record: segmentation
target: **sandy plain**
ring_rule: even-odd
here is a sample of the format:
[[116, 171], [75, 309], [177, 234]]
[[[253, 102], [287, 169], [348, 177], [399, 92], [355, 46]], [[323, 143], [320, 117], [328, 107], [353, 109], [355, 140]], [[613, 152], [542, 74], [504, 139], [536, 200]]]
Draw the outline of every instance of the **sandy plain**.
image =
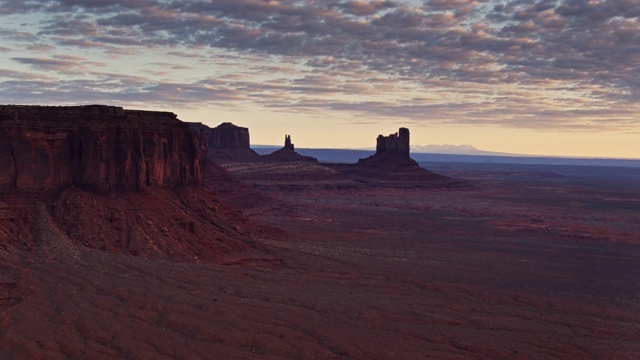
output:
[[[34, 226], [38, 245], [34, 251], [0, 250], [0, 359], [283, 359], [640, 359], [640, 189], [636, 181], [611, 182], [604, 167], [596, 178], [541, 169], [464, 167], [440, 164], [433, 170], [466, 181], [469, 186], [450, 188], [412, 188], [393, 184], [349, 186], [329, 177], [322, 182], [306, 176], [299, 179], [282, 177], [250, 182], [267, 197], [255, 206], [245, 206], [244, 213], [257, 225], [281, 229], [258, 240], [268, 249], [263, 256], [237, 257], [219, 261], [172, 262], [90, 249], [72, 242], [56, 225], [45, 207], [40, 207]], [[243, 205], [242, 193], [229, 200]]]

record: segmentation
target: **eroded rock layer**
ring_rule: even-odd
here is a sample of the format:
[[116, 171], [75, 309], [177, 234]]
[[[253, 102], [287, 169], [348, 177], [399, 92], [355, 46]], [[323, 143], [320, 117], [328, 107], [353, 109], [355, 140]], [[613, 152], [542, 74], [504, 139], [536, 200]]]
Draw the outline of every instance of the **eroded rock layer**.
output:
[[119, 190], [139, 190], [149, 186], [169, 187], [198, 185], [201, 181], [200, 147], [197, 133], [191, 130], [188, 124], [181, 122], [174, 113], [128, 110], [118, 107], [96, 105], [63, 107], [0, 105], [0, 190], [43, 191], [58, 191], [72, 185], [88, 190], [106, 191]]

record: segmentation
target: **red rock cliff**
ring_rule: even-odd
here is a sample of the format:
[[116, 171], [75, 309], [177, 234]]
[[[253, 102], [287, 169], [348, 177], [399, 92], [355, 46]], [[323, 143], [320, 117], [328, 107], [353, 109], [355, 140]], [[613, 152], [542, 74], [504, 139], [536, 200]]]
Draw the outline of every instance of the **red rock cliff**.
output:
[[191, 130], [188, 124], [181, 122], [174, 113], [125, 110], [119, 107], [102, 106], [98, 105], [63, 107], [31, 106], [7, 106], [0, 106], [0, 190], [45, 191], [57, 191], [72, 185], [88, 190], [108, 191], [113, 190], [137, 190], [153, 186], [171, 187], [197, 185], [201, 182], [200, 149], [197, 133]]

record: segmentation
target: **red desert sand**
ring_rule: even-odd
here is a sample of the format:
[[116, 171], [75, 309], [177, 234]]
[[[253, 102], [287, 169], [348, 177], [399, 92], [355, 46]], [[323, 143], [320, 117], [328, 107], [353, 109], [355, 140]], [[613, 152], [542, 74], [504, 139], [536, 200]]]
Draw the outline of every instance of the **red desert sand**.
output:
[[639, 264], [639, 194], [635, 188], [593, 186], [544, 181], [523, 182], [475, 178], [472, 188], [452, 190], [430, 189], [333, 189], [301, 182], [262, 187], [271, 199], [244, 212], [259, 225], [284, 229], [254, 241], [268, 249], [263, 256], [232, 257], [216, 262], [175, 262], [96, 250], [70, 241], [46, 207], [39, 206], [33, 221], [36, 248], [30, 251], [12, 248], [0, 252], [0, 359], [76, 359], [345, 358], [378, 359], [632, 359], [640, 357]]

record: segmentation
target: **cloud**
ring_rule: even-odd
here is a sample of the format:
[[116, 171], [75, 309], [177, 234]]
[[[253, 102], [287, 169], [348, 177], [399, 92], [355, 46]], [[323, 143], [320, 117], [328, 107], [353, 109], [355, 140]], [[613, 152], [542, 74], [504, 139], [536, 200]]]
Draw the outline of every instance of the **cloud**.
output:
[[32, 43], [38, 41], [38, 37], [34, 34], [30, 32], [4, 29], [0, 29], [0, 37], [5, 41], [10, 41], [18, 43], [25, 43], [23, 42]]
[[223, 103], [233, 102], [245, 99], [245, 94], [212, 84], [158, 82], [142, 77], [120, 77], [116, 74], [103, 73], [98, 78], [91, 80], [64, 80], [52, 79], [36, 81], [30, 79], [22, 78], [19, 73], [12, 73], [5, 70], [0, 70], [0, 77], [13, 77], [13, 80], [0, 81], [0, 102], [9, 103], [24, 104], [27, 98], [31, 102], [41, 104], [79, 104], [94, 103], [117, 104], [134, 104], [138, 107], [147, 108], [166, 108], [167, 104], [181, 103], [180, 108], [186, 108], [200, 106], [204, 103]]
[[62, 73], [74, 73], [81, 72], [87, 69], [87, 67], [103, 67], [107, 65], [103, 63], [87, 61], [81, 57], [65, 55], [56, 55], [53, 59], [45, 58], [37, 58], [15, 57], [10, 60], [12, 60], [19, 63], [30, 66], [35, 69], [45, 71], [56, 71]]
[[32, 80], [42, 80], [44, 76], [13, 70], [0, 68], [0, 79], [4, 78], [7, 79]]
[[367, 16], [376, 14], [380, 11], [396, 7], [398, 5], [392, 1], [377, 0], [371, 1], [356, 0], [348, 1], [339, 5], [343, 12], [349, 14], [357, 16]]
[[[204, 79], [177, 79], [174, 84], [156, 79], [157, 84], [131, 88], [127, 95], [134, 98], [133, 91], [158, 94], [165, 101], [185, 102], [186, 96], [206, 102], [206, 97], [284, 108], [363, 112], [414, 119], [433, 115], [439, 118], [492, 124], [496, 121], [506, 126], [524, 126], [527, 122], [508, 119], [528, 119], [531, 114], [553, 120], [535, 122], [536, 126], [587, 126], [591, 120], [581, 110], [600, 116], [606, 107], [622, 125], [640, 100], [640, 4], [635, 0], [592, 1], [588, 0], [507, 0], [498, 2], [485, 0], [432, 0], [421, 2], [373, 0], [279, 0], [190, 0], [58, 0], [21, 2], [0, 0], [0, 14], [15, 15], [38, 13], [43, 19], [31, 25], [36, 31], [0, 29], [0, 36], [15, 44], [45, 44], [58, 48], [74, 47], [86, 51], [103, 51], [117, 59], [159, 50], [169, 58], [144, 70], [159, 78], [200, 69], [209, 62], [223, 69], [231, 68], [241, 62], [252, 70], [228, 76], [229, 97], [215, 87], [198, 83]], [[92, 65], [77, 59], [39, 56], [14, 56], [13, 61], [38, 70], [65, 73], [76, 71], [88, 73]], [[417, 99], [420, 92], [437, 92], [441, 98], [428, 97], [433, 104], [415, 104], [379, 99], [385, 93], [388, 97]], [[502, 110], [466, 111], [467, 107], [493, 107], [496, 93], [501, 93]], [[549, 100], [549, 94], [561, 94], [575, 110]], [[527, 100], [546, 104], [548, 112], [537, 111], [540, 105], [530, 104]], [[359, 96], [367, 100], [350, 100], [344, 96]], [[223, 60], [220, 51], [236, 57]], [[274, 73], [285, 79], [275, 84]], [[98, 80], [93, 87], [109, 85]], [[510, 91], [519, 87], [526, 95]], [[274, 61], [288, 66], [272, 67]], [[470, 94], [479, 101], [468, 101]], [[100, 94], [117, 97], [106, 91]], [[270, 97], [260, 101], [258, 95]], [[44, 46], [43, 52], [54, 52]], [[183, 63], [174, 65], [173, 58]]]
[[68, 72], [75, 68], [75, 63], [70, 61], [50, 59], [38, 58], [12, 58], [12, 60], [22, 64], [29, 65], [39, 70]]

